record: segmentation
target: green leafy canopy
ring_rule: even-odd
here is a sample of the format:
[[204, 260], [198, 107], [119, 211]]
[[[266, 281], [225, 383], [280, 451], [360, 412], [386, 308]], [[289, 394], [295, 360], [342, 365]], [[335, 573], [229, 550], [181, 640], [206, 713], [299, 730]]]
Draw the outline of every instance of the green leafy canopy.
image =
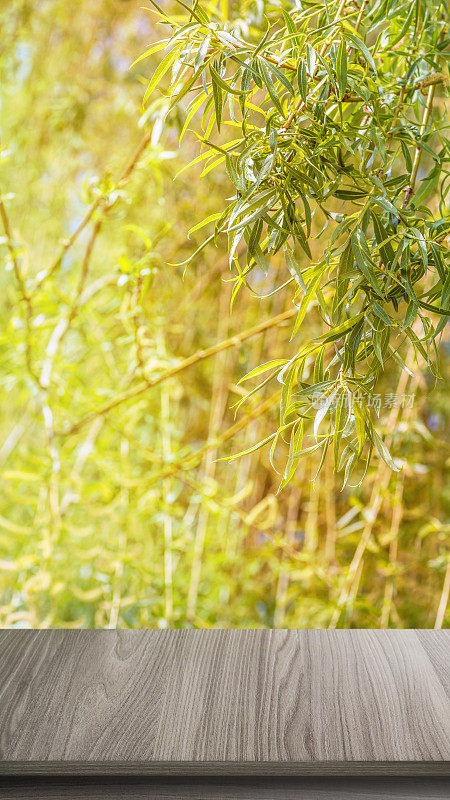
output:
[[[319, 449], [321, 466], [330, 445], [336, 469], [343, 471], [345, 483], [361, 461], [368, 464], [373, 451], [393, 469], [399, 469], [377, 429], [373, 398], [380, 376], [394, 365], [409, 371], [414, 355], [426, 361], [432, 373], [438, 375], [437, 348], [449, 313], [450, 285], [446, 240], [450, 227], [446, 214], [449, 150], [444, 117], [447, 83], [444, 58], [449, 46], [445, 4], [430, 0], [365, 0], [361, 3], [299, 0], [293, 4], [280, 2], [266, 6], [264, 19], [238, 14], [211, 3], [180, 4], [180, 13], [175, 16], [157, 8], [158, 19], [169, 26], [169, 36], [157, 46], [165, 53], [145, 93], [164, 116], [180, 108], [185, 118], [181, 136], [195, 123], [204, 175], [224, 164], [235, 193], [218, 212], [196, 225], [194, 230], [215, 224], [211, 234], [189, 259], [222, 235], [228, 236], [229, 267], [236, 270], [234, 294], [243, 286], [253, 270], [268, 270], [276, 253], [283, 254], [286, 273], [280, 291], [289, 292], [298, 312], [293, 325], [293, 338], [308, 325], [308, 318], [317, 307], [327, 328], [323, 335], [300, 346], [294, 358], [278, 359], [271, 375], [282, 385], [279, 428], [272, 439], [290, 437], [288, 459], [281, 486], [291, 478], [303, 453]], [[320, 408], [314, 408], [313, 395], [321, 394]]]

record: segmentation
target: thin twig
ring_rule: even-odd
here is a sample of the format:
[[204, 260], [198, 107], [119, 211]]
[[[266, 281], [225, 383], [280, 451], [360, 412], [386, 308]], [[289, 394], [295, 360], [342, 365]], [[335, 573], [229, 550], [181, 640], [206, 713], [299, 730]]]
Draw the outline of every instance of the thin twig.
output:
[[226, 430], [222, 434], [207, 442], [198, 450], [185, 457], [182, 461], [171, 465], [167, 468], [151, 478], [147, 485], [151, 485], [175, 474], [182, 470], [190, 470], [194, 466], [199, 463], [204, 455], [208, 450], [217, 448], [233, 437], [239, 432], [244, 429], [252, 422], [268, 411], [280, 399], [281, 391], [279, 390], [263, 401], [244, 417]]
[[357, 20], [355, 26], [355, 31], [358, 32], [360, 26], [363, 18], [364, 12], [369, 1], [370, 0], [363, 0], [363, 1], [360, 8]]
[[336, 542], [336, 500], [334, 480], [334, 474], [331, 459], [327, 458], [325, 464], [325, 474], [324, 489], [325, 495], [324, 499], [326, 528], [326, 533], [324, 553], [325, 559], [328, 564], [332, 564], [335, 560]]
[[7, 212], [3, 201], [0, 197], [0, 214], [2, 221], [6, 239], [6, 245], [10, 254], [13, 267], [17, 282], [22, 295], [25, 300], [29, 299], [26, 290], [25, 285], [20, 270], [15, 249], [13, 243], [11, 229]]
[[[331, 618], [329, 628], [336, 628], [339, 623], [342, 614], [356, 597], [360, 582], [362, 564], [366, 550], [369, 544], [373, 529], [382, 505], [384, 494], [387, 490], [392, 476], [392, 470], [384, 462], [380, 462], [375, 476], [365, 524], [348, 570], [348, 572], [340, 593], [336, 608]], [[401, 407], [392, 407], [387, 423], [387, 429], [392, 432], [395, 430]], [[402, 371], [398, 384], [396, 394], [401, 396], [405, 392], [409, 376], [406, 372]], [[385, 441], [389, 448], [392, 437], [392, 433]]]
[[[44, 272], [36, 283], [35, 290], [39, 289], [48, 278], [52, 276], [59, 267], [64, 256], [77, 240], [92, 218], [101, 205], [105, 203], [104, 213], [110, 209], [111, 205], [106, 203], [107, 199], [104, 195], [99, 195], [93, 202], [83, 218], [75, 230], [65, 242], [60, 252], [51, 266]], [[137, 165], [142, 154], [150, 142], [151, 138], [151, 133], [146, 133], [135, 152], [118, 180], [117, 185], [119, 187], [126, 183]]]
[[[163, 516], [164, 565], [164, 590], [165, 604], [164, 613], [166, 622], [170, 627], [173, 616], [173, 533], [172, 516], [166, 512]], [[170, 400], [170, 387], [162, 383], [161, 390], [161, 428], [162, 452], [165, 462], [170, 462], [171, 456], [171, 444], [170, 423], [171, 419]], [[162, 501], [170, 495], [171, 488], [170, 479], [168, 478], [161, 482]], [[158, 331], [158, 347], [161, 357], [165, 357], [166, 351], [163, 331]]]
[[403, 476], [400, 475], [397, 480], [393, 501], [391, 525], [389, 533], [390, 544], [389, 547], [389, 567], [390, 571], [386, 583], [380, 622], [381, 628], [388, 628], [391, 615], [394, 596], [398, 554], [398, 539], [400, 526], [403, 514], [403, 491], [404, 485]]
[[87, 278], [89, 266], [94, 244], [101, 228], [101, 220], [97, 220], [94, 227], [86, 248], [85, 255], [83, 260], [79, 282], [71, 308], [66, 317], [59, 320], [54, 329], [50, 337], [46, 350], [46, 359], [43, 364], [40, 376], [40, 386], [45, 389], [49, 387], [52, 370], [54, 362], [57, 352], [69, 330], [71, 324], [77, 312]]
[[260, 333], [289, 319], [297, 313], [297, 309], [293, 308], [228, 339], [203, 350], [198, 351], [155, 378], [149, 380], [115, 398], [97, 410], [89, 413], [66, 431], [62, 431], [59, 435], [66, 436], [71, 435], [98, 416], [106, 414], [123, 403], [144, 393], [149, 389], [178, 374], [187, 368], [224, 350], [235, 346], [248, 339]]
[[59, 254], [50, 268], [42, 273], [41, 276], [34, 286], [34, 291], [39, 290], [47, 279], [53, 275], [59, 267], [65, 254], [73, 245], [86, 227], [104, 199], [103, 195], [96, 198], [96, 199], [90, 207], [82, 220], [71, 236], [66, 240]]
[[[122, 586], [124, 567], [125, 554], [127, 546], [127, 539], [128, 517], [120, 528], [118, 535], [118, 549], [114, 573], [113, 584], [113, 592], [108, 624], [106, 627], [110, 629], [116, 629], [118, 625], [122, 595]], [[120, 447], [121, 458], [122, 464], [129, 455], [129, 441], [123, 437]], [[129, 503], [129, 489], [122, 483], [121, 490], [121, 501], [124, 507], [128, 507]]]
[[[282, 549], [280, 569], [277, 585], [275, 600], [275, 607], [273, 624], [274, 628], [282, 628], [284, 623], [287, 603], [290, 575], [290, 571], [287, 562], [286, 553]], [[295, 541], [295, 536], [301, 496], [301, 489], [298, 487], [293, 487], [289, 496], [286, 519], [285, 532], [285, 542], [287, 546], [293, 549]]]
[[11, 229], [7, 212], [4, 202], [0, 196], [0, 214], [6, 238], [6, 245], [10, 254], [13, 267], [20, 294], [25, 304], [26, 344], [26, 358], [27, 370], [35, 383], [40, 386], [39, 379], [33, 368], [32, 361], [31, 334], [31, 320], [33, 315], [33, 311], [31, 298], [27, 292], [24, 279], [21, 272], [15, 248], [13, 243]]
[[[186, 617], [192, 621], [195, 617], [201, 574], [203, 554], [209, 516], [207, 504], [203, 504], [200, 509], [199, 517], [197, 522], [194, 540], [194, 548], [188, 593]], [[208, 439], [212, 439], [220, 428], [225, 411], [228, 392], [228, 384], [227, 375], [229, 368], [227, 364], [228, 351], [224, 351], [216, 358], [211, 394], [212, 400], [208, 431]], [[219, 316], [217, 335], [220, 340], [226, 335], [229, 322], [227, 311], [230, 302], [231, 284], [223, 285], [220, 299]], [[217, 448], [211, 448], [205, 455], [203, 459], [202, 481], [206, 486], [214, 479], [215, 473]]]
[[[414, 160], [409, 185], [406, 190], [405, 197], [403, 202], [402, 209], [406, 209], [414, 193], [415, 187], [422, 151], [421, 147], [417, 145], [415, 152]], [[420, 137], [422, 137], [427, 129], [430, 118], [432, 114], [434, 94], [437, 85], [433, 84], [429, 87], [427, 101], [420, 130]]]

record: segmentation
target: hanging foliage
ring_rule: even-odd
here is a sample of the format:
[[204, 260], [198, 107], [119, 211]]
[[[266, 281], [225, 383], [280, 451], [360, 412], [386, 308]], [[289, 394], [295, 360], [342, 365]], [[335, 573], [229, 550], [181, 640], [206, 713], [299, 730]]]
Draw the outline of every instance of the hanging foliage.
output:
[[[229, 265], [234, 275], [233, 299], [243, 286], [251, 288], [251, 273], [270, 272], [277, 252], [283, 254], [282, 273], [274, 276], [280, 292], [288, 292], [293, 302], [292, 340], [302, 339], [293, 357], [277, 353], [275, 360], [255, 368], [246, 379], [262, 374], [281, 383], [279, 427], [270, 438], [273, 452], [281, 436], [290, 446], [281, 486], [292, 479], [301, 456], [319, 450], [321, 467], [329, 450], [345, 484], [356, 467], [362, 481], [373, 453], [396, 471], [399, 467], [377, 429], [376, 388], [381, 376], [398, 368], [410, 372], [413, 359], [405, 363], [406, 350], [425, 362], [433, 376], [439, 377], [438, 347], [450, 308], [450, 277], [446, 244], [449, 147], [446, 135], [444, 98], [449, 84], [444, 64], [449, 42], [444, 3], [433, 0], [365, 0], [361, 3], [312, 0], [270, 4], [263, 19], [251, 3], [234, 16], [213, 4], [196, 2], [191, 8], [179, 0], [180, 13], [174, 16], [156, 6], [158, 20], [168, 27], [169, 36], [151, 47], [141, 58], [161, 50], [163, 57], [150, 80], [145, 97], [162, 116], [183, 112], [182, 138], [190, 127], [201, 143], [200, 154], [186, 168], [202, 162], [205, 180], [212, 170], [225, 166], [232, 189], [217, 212], [200, 221], [191, 232], [210, 228], [210, 232], [184, 265], [194, 262], [200, 251], [228, 236]], [[308, 341], [309, 318], [316, 308], [323, 319], [324, 333]], [[439, 197], [430, 207], [426, 200]]]

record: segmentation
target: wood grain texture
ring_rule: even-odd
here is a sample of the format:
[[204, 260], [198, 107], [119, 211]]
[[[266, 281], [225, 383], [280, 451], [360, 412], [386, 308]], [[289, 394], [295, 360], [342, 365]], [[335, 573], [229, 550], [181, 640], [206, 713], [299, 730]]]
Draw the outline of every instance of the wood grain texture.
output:
[[449, 696], [450, 696], [450, 631], [424, 630], [417, 630], [416, 633], [427, 655], [437, 674], [438, 678]]
[[324, 631], [215, 630], [211, 631], [0, 631], [0, 773], [107, 773], [109, 769], [138, 774], [276, 774], [447, 773], [450, 757], [450, 711], [446, 690], [445, 666], [450, 650], [450, 631], [433, 632], [356, 630]]
[[156, 778], [152, 780], [133, 779], [114, 781], [105, 779], [85, 780], [76, 779], [38, 781], [32, 780], [0, 781], [0, 797], [4, 800], [220, 800], [432, 800], [448, 798], [448, 783], [445, 779], [419, 778], [410, 779], [362, 778], [294, 778], [244, 778], [240, 780], [223, 778], [202, 779], [198, 778], [185, 779]]

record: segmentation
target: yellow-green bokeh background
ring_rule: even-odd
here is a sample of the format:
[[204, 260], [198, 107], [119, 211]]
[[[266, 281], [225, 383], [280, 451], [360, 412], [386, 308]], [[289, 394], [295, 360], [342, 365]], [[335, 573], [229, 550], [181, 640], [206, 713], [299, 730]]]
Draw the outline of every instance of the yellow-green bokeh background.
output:
[[[225, 251], [207, 249], [185, 273], [171, 264], [187, 257], [201, 237], [188, 241], [185, 232], [200, 219], [217, 210], [231, 189], [225, 174], [217, 170], [201, 182], [195, 167], [172, 180], [179, 169], [199, 152], [194, 136], [186, 136], [179, 152], [176, 114], [158, 137], [151, 114], [142, 116], [142, 95], [157, 58], [129, 67], [159, 33], [152, 15], [133, 0], [40, 0], [12, 0], [1, 4], [1, 148], [0, 183], [23, 276], [29, 285], [50, 265], [95, 198], [96, 186], [121, 174], [146, 130], [154, 130], [153, 142], [104, 220], [94, 247], [82, 301], [54, 358], [48, 393], [40, 392], [28, 367], [39, 374], [46, 363], [51, 335], [67, 314], [77, 286], [93, 220], [62, 260], [60, 268], [32, 296], [27, 329], [27, 304], [21, 299], [5, 240], [1, 244], [0, 425], [0, 625], [30, 627], [274, 627], [326, 627], [334, 620], [341, 627], [433, 627], [442, 600], [448, 559], [446, 540], [450, 494], [445, 482], [445, 434], [448, 423], [444, 384], [434, 385], [420, 369], [413, 412], [395, 425], [394, 446], [408, 464], [399, 476], [373, 469], [363, 487], [342, 491], [328, 466], [312, 484], [317, 463], [306, 460], [292, 483], [280, 496], [266, 448], [230, 463], [216, 459], [251, 446], [274, 430], [276, 408], [249, 422], [230, 440], [225, 433], [238, 420], [244, 420], [266, 395], [258, 395], [235, 414], [233, 407], [243, 394], [237, 381], [257, 364], [286, 353], [289, 332], [281, 326], [207, 360], [89, 422], [71, 436], [59, 435], [93, 409], [196, 352], [284, 310], [283, 295], [261, 301], [243, 290], [230, 313]], [[356, 592], [336, 621], [337, 601], [362, 532], [369, 534]], [[320, 317], [312, 314], [308, 332], [320, 331]], [[393, 373], [383, 390], [394, 391], [399, 377]]]

